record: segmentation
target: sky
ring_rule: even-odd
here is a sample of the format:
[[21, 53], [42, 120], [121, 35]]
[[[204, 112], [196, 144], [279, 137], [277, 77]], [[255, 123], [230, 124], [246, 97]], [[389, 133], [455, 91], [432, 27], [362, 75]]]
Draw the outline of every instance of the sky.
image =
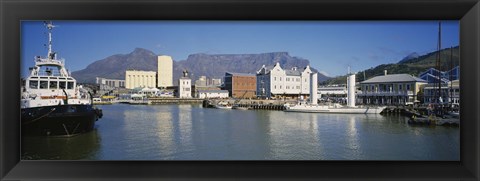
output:
[[[438, 34], [438, 21], [54, 21], [53, 40], [53, 50], [58, 53], [58, 57], [65, 59], [66, 67], [70, 71], [82, 70], [95, 61], [117, 54], [128, 54], [136, 48], [142, 48], [150, 50], [159, 55], [169, 55], [176, 61], [186, 60], [188, 55], [197, 53], [218, 54], [250, 54], [274, 52], [288, 52], [290, 56], [303, 58], [310, 61], [310, 66], [329, 76], [345, 75], [349, 66], [353, 72], [360, 71], [386, 63], [396, 63], [406, 56], [414, 52], [421, 55], [437, 50]], [[42, 21], [21, 21], [21, 51], [22, 77], [28, 76], [28, 68], [34, 65], [34, 56], [46, 56], [48, 37], [47, 31]], [[441, 21], [442, 27], [442, 48], [459, 45], [459, 21]]]

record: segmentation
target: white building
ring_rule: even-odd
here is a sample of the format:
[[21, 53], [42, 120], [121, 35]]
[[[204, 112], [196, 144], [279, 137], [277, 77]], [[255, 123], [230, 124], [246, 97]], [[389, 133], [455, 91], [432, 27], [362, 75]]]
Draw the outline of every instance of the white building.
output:
[[227, 98], [229, 97], [229, 93], [228, 90], [198, 90], [195, 97], [204, 99], [207, 98]]
[[306, 96], [310, 94], [310, 75], [312, 72], [308, 64], [303, 70], [299, 70], [295, 67], [290, 70], [286, 70], [282, 69], [278, 61], [275, 66], [266, 68], [264, 64], [261, 69], [257, 71], [257, 97], [271, 98], [280, 97], [289, 97], [296, 98], [304, 95]]
[[96, 77], [96, 84], [99, 84], [100, 86], [104, 85], [109, 87], [112, 88], [124, 88], [125, 86], [125, 80], [113, 79], [109, 79], [100, 77]]
[[133, 89], [139, 87], [156, 87], [156, 72], [152, 71], [144, 71], [132, 70], [128, 70], [126, 71], [125, 84], [125, 88], [129, 89]]
[[162, 55], [163, 56], [158, 56], [158, 75], [157, 79], [158, 81], [157, 86], [160, 87], [166, 87], [173, 86], [173, 61], [171, 57], [170, 56]]
[[423, 94], [424, 104], [439, 103], [444, 105], [449, 104], [454, 107], [459, 107], [460, 101], [460, 81], [458, 80], [453, 80], [445, 84], [441, 84], [440, 91], [440, 95], [438, 92], [438, 84], [431, 83], [424, 86], [423, 90]]
[[347, 90], [346, 86], [342, 85], [337, 85], [335, 86], [326, 86], [318, 87], [318, 96], [320, 99], [339, 98], [346, 98], [347, 94]]
[[192, 89], [191, 80], [188, 76], [188, 71], [184, 71], [183, 74], [184, 74], [183, 77], [180, 78], [178, 84], [178, 97], [181, 98], [192, 98]]
[[156, 88], [152, 87], [144, 87], [146, 88], [142, 88], [138, 93], [139, 94], [141, 94], [149, 96], [155, 96], [159, 94], [160, 92], [160, 90]]

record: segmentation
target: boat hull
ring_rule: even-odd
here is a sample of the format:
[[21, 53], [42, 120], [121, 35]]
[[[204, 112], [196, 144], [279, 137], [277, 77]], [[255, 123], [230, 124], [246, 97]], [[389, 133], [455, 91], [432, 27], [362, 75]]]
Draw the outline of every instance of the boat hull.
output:
[[95, 108], [91, 105], [58, 105], [56, 106], [48, 106], [29, 108], [23, 108], [21, 111], [21, 129], [22, 135], [54, 136], [71, 136], [92, 131], [97, 120], [102, 117], [101, 110]]
[[366, 107], [368, 108], [327, 108], [319, 106], [295, 106], [291, 107], [287, 107], [285, 110], [287, 112], [297, 112], [318, 113], [332, 113], [351, 114], [379, 114], [385, 109], [384, 107], [372, 108]]

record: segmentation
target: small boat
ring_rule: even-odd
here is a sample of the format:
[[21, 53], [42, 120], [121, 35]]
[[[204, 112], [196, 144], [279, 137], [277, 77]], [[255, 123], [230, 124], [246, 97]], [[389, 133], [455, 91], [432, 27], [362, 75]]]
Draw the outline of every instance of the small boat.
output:
[[215, 108], [220, 109], [232, 109], [233, 106], [227, 102], [224, 102], [222, 101], [218, 103], [215, 105]]
[[45, 23], [48, 30], [49, 39], [48, 46], [48, 53], [46, 57], [37, 56], [34, 58], [35, 66], [30, 68], [30, 75], [26, 77], [21, 92], [21, 129], [22, 135], [59, 136], [72, 136], [81, 133], [89, 132], [93, 130], [96, 121], [103, 116], [102, 110], [93, 106], [93, 98], [89, 92], [80, 85], [77, 85], [76, 81], [69, 73], [65, 67], [64, 60], [57, 59], [57, 53], [52, 51], [52, 37], [51, 30], [55, 27], [51, 22]]

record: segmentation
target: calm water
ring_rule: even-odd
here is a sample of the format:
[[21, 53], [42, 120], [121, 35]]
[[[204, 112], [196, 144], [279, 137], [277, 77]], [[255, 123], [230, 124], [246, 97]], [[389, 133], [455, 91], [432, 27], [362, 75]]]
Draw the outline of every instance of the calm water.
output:
[[440, 127], [412, 126], [405, 123], [405, 118], [397, 116], [298, 113], [257, 110], [259, 111], [206, 109], [198, 105], [134, 105], [116, 104], [102, 106], [104, 117], [97, 122], [95, 131], [70, 138], [24, 137], [22, 143], [22, 159], [53, 159], [120, 160], [460, 160], [459, 127]]

